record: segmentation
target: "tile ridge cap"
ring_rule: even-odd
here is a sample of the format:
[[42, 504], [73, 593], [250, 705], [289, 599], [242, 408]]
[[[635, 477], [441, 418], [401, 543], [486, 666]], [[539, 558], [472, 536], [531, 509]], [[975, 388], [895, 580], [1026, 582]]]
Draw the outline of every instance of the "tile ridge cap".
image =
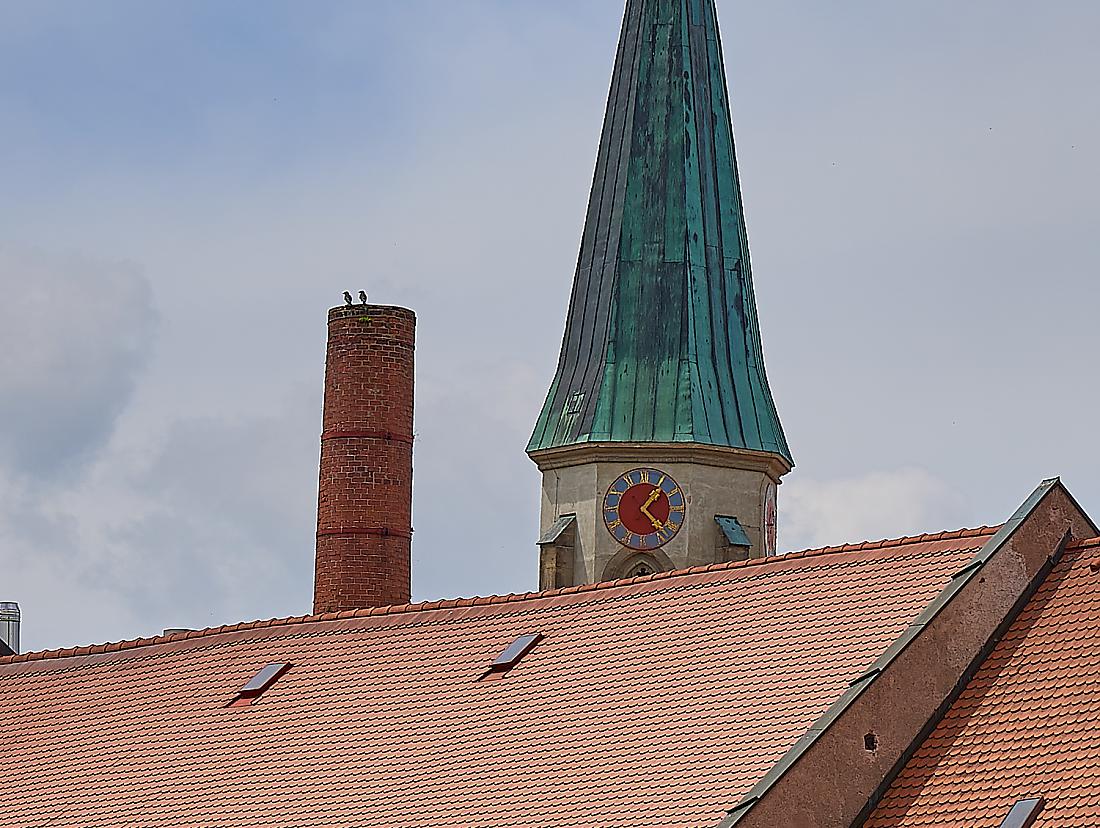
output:
[[1074, 551], [1091, 549], [1096, 548], [1100, 548], [1100, 537], [1073, 540], [1067, 547], [1067, 551]]
[[[236, 623], [160, 636], [147, 637], [90, 645], [54, 649], [0, 657], [0, 666], [119, 652], [229, 633], [369, 617], [396, 616], [440, 610], [515, 603], [604, 590], [639, 584], [719, 572], [800, 561], [805, 558], [826, 556], [857, 551], [870, 551], [894, 548], [939, 540], [946, 540], [993, 535], [999, 527], [982, 526], [976, 528], [825, 547], [794, 551], [780, 555], [666, 571], [638, 577], [580, 585], [545, 591], [456, 598], [311, 615], [295, 616]], [[1100, 546], [1100, 537], [1094, 540]]]
[[[885, 549], [930, 542], [992, 536], [1000, 529], [1001, 525], [967, 528], [871, 541], [867, 540], [856, 543], [822, 547], [792, 552], [776, 557], [780, 558], [794, 556], [807, 556], [837, 552], [864, 551]], [[777, 558], [765, 559], [773, 562]]]

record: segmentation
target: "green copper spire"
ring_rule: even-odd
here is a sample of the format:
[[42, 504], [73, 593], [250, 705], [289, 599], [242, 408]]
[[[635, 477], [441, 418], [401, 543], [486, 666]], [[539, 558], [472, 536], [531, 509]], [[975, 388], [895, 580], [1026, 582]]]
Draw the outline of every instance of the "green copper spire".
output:
[[770, 452], [792, 461], [765, 375], [725, 75], [714, 0], [628, 0], [559, 366], [527, 451], [531, 452], [588, 442], [690, 442]]

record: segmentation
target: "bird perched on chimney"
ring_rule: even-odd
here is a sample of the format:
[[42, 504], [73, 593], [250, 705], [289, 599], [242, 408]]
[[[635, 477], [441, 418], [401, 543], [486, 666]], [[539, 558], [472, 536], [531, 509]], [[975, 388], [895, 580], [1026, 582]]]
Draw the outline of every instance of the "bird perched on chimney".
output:
[[353, 298], [350, 292], [346, 291], [344, 293], [344, 298], [347, 305], [350, 306], [353, 304]]
[[364, 305], [368, 304], [368, 296], [366, 292], [361, 290], [359, 293], [359, 298], [362, 304]]

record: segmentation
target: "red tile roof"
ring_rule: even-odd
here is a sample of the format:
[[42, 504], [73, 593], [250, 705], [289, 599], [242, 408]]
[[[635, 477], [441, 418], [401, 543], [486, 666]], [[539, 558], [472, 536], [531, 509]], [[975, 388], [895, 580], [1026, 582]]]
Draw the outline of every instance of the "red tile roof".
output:
[[1070, 547], [941, 722], [901, 772], [865, 828], [927, 827], [998, 828], [1016, 800], [1043, 796], [1048, 804], [1035, 825], [1040, 828], [1095, 828], [1100, 822], [1100, 648], [1100, 538]]
[[[715, 824], [874, 658], [878, 656], [993, 532], [973, 530], [807, 553], [537, 595], [460, 601], [243, 625], [181, 636], [0, 660], [0, 712], [6, 753], [0, 776], [5, 823], [26, 826], [204, 825], [378, 826], [462, 826], [679, 827]], [[519, 634], [539, 632], [546, 636], [503, 680], [478, 682], [485, 669]], [[252, 707], [227, 708], [241, 686], [270, 661], [294, 664]]]

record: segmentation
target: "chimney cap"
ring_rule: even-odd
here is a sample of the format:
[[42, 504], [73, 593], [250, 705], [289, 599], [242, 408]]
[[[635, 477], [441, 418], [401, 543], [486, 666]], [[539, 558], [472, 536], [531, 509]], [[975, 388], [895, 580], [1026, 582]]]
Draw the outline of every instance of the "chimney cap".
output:
[[0, 655], [14, 655], [19, 653], [20, 647], [20, 627], [21, 615], [18, 603], [12, 602], [0, 602]]

